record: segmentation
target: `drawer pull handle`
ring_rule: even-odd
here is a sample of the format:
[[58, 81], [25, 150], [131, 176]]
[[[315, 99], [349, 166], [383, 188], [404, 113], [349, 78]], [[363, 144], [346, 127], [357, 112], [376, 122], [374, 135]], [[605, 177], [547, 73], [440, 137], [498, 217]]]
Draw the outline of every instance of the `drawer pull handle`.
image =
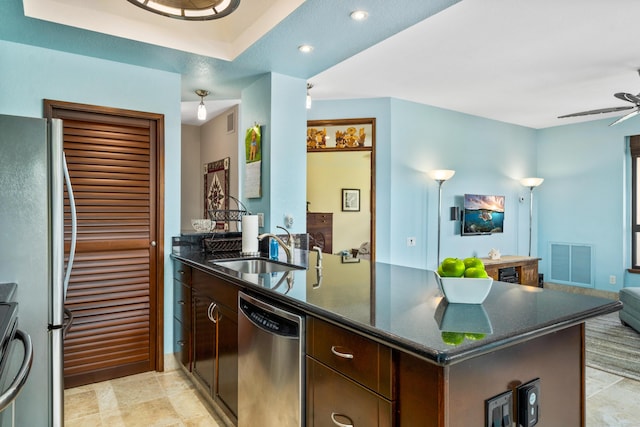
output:
[[[331, 419], [334, 424], [339, 427], [352, 427], [354, 426], [352, 420], [348, 417], [344, 415], [333, 412], [331, 415]], [[348, 420], [349, 424], [347, 424], [340, 422], [336, 419], [336, 417], [340, 417], [345, 419]]]
[[217, 304], [212, 302], [209, 306], [208, 309], [207, 315], [210, 321], [214, 323], [217, 323], [217, 318], [216, 320], [213, 313], [217, 306]]
[[176, 302], [180, 305], [185, 305], [185, 301], [183, 300], [179, 300]]
[[184, 340], [181, 340], [177, 341], [177, 344], [181, 346], [182, 348], [185, 344], [185, 341]]
[[186, 273], [182, 270], [177, 271], [179, 272], [179, 274], [183, 275]]
[[348, 359], [353, 359], [354, 357], [354, 355], [350, 353], [347, 353], [339, 351], [337, 346], [332, 346], [331, 348], [331, 352], [335, 355], [341, 358]]

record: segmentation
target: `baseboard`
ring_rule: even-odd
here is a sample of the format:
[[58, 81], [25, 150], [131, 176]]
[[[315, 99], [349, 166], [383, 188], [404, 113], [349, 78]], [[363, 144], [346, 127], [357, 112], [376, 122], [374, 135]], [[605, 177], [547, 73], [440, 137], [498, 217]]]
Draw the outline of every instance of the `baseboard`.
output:
[[619, 300], [618, 292], [607, 291], [568, 285], [560, 284], [549, 282], [544, 282], [543, 288], [548, 289], [557, 290], [569, 293], [577, 294], [586, 295], [604, 298], [612, 300]]

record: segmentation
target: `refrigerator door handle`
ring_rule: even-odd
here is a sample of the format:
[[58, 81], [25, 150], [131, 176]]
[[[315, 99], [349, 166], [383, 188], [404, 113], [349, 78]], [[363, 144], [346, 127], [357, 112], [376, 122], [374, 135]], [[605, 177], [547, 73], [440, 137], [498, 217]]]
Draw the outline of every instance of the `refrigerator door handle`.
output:
[[67, 319], [65, 321], [63, 326], [62, 333], [63, 339], [66, 338], [66, 334], [68, 330], [71, 326], [73, 322], [74, 318], [73, 313], [69, 309], [65, 307], [64, 309], [64, 313]]
[[66, 300], [67, 291], [74, 259], [77, 239], [77, 217], [75, 201], [72, 187], [67, 164], [65, 153], [62, 153], [63, 161], [63, 166], [64, 178], [67, 189], [71, 215], [71, 243], [69, 255], [63, 283], [64, 294], [63, 295], [63, 300]]

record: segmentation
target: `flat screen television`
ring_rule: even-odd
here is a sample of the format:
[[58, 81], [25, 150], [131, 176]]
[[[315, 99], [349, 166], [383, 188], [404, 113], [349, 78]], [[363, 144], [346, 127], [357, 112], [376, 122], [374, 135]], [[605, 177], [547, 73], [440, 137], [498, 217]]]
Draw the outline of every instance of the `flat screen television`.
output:
[[504, 214], [504, 196], [488, 195], [464, 194], [464, 206], [462, 220], [462, 235], [483, 235], [503, 232]]

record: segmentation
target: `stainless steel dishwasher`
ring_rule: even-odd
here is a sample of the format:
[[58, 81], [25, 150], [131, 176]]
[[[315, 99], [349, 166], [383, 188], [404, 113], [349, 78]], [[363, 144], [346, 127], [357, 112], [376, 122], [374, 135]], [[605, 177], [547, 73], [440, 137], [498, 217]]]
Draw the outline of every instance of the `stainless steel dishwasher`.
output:
[[281, 309], [244, 293], [239, 292], [238, 327], [238, 427], [260, 426], [265, 427], [299, 427], [304, 425], [303, 415], [305, 366], [304, 361], [304, 317]]

